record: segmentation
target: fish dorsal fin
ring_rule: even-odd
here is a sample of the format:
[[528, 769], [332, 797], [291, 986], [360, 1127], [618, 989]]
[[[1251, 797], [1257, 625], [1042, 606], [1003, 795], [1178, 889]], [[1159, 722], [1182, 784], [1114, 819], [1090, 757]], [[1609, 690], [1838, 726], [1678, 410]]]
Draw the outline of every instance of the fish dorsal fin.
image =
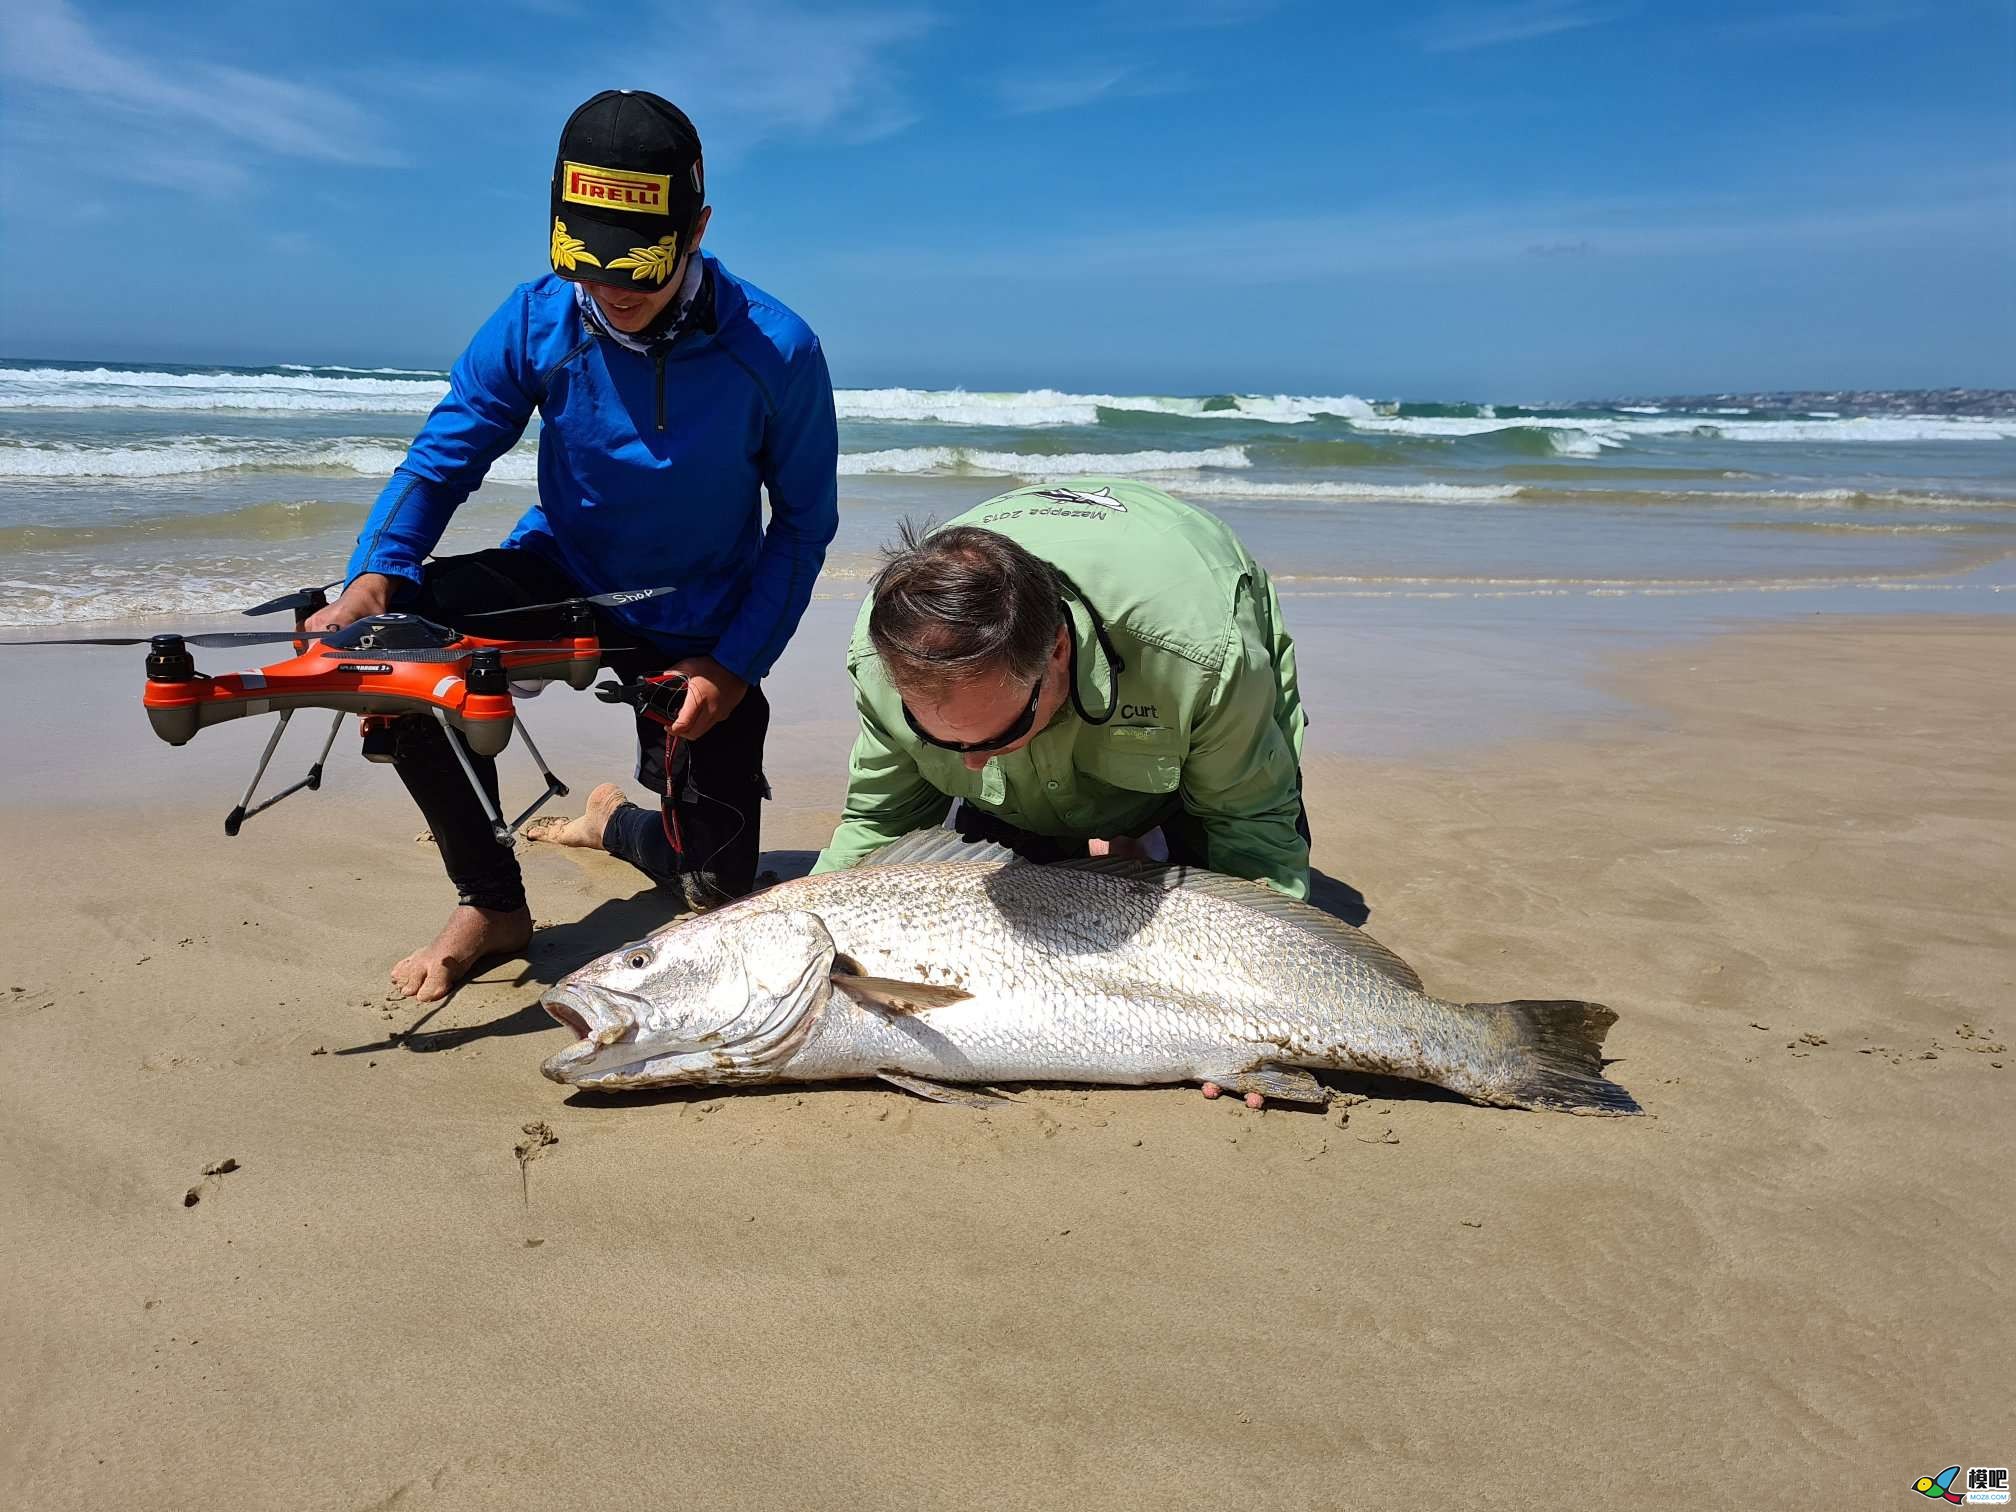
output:
[[1017, 859], [1011, 848], [990, 842], [969, 841], [953, 830], [929, 829], [914, 832], [889, 844], [858, 864], [868, 866], [952, 861], [965, 862], [1005, 863]]
[[947, 1006], [969, 999], [973, 994], [957, 987], [910, 982], [837, 971], [832, 976], [833, 984], [850, 997], [870, 1003], [892, 1014], [910, 1014], [926, 1008]]
[[1368, 934], [1308, 904], [1287, 897], [1260, 883], [1191, 867], [1127, 859], [1101, 858], [1053, 863], [1057, 867], [1126, 879], [1165, 891], [1185, 891], [1212, 897], [1269, 917], [1312, 936], [1355, 957], [1413, 991], [1426, 993], [1420, 978], [1410, 965]]

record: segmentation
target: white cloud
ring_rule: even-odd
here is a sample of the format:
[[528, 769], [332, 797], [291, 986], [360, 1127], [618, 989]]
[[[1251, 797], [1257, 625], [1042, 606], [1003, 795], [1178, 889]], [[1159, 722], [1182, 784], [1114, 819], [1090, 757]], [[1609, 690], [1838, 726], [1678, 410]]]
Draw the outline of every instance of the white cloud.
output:
[[1529, 41], [1604, 24], [1623, 13], [1619, 7], [1587, 4], [1584, 0], [1521, 0], [1511, 4], [1459, 6], [1442, 11], [1424, 27], [1421, 34], [1424, 47], [1431, 52], [1460, 51]]
[[710, 0], [676, 7], [676, 30], [661, 51], [668, 79], [638, 78], [634, 86], [662, 91], [693, 116], [712, 157], [720, 146], [735, 152], [770, 138], [827, 134], [848, 142], [872, 141], [901, 131], [919, 118], [904, 89], [894, 55], [901, 46], [925, 35], [936, 24], [933, 15], [921, 9], [816, 10], [779, 0]]
[[1179, 76], [1150, 74], [1128, 64], [1070, 71], [1044, 70], [1002, 79], [996, 86], [1004, 113], [1012, 115], [1047, 113], [1105, 103], [1175, 94], [1188, 86]]
[[[229, 178], [241, 177], [245, 152], [347, 164], [392, 164], [400, 160], [382, 143], [367, 113], [346, 99], [313, 85], [194, 58], [150, 59], [103, 42], [64, 0], [43, 0], [42, 4], [0, 6], [0, 72], [18, 81], [8, 113], [12, 125], [59, 104], [80, 148], [93, 148], [98, 170], [160, 183], [188, 182], [192, 175], [171, 163], [170, 150], [199, 166], [206, 161]], [[92, 125], [117, 130], [138, 150], [108, 151], [86, 140]], [[95, 113], [80, 113], [80, 101]]]

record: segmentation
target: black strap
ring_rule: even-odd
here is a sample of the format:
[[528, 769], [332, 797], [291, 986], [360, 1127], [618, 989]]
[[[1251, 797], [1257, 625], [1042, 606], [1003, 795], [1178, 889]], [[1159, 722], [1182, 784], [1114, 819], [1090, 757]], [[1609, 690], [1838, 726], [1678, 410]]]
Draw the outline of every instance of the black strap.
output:
[[1071, 631], [1068, 603], [1063, 605], [1069, 648], [1069, 689], [1071, 701], [1079, 717], [1087, 724], [1096, 727], [1108, 724], [1119, 707], [1118, 682], [1125, 665], [1110, 639], [1103, 619], [1094, 605], [1063, 570], [1051, 564], [1058, 578], [1085, 609], [1092, 625], [1094, 635], [1109, 664], [1108, 706], [1104, 714], [1096, 719], [1089, 714], [1079, 693], [1078, 645], [1076, 636]]

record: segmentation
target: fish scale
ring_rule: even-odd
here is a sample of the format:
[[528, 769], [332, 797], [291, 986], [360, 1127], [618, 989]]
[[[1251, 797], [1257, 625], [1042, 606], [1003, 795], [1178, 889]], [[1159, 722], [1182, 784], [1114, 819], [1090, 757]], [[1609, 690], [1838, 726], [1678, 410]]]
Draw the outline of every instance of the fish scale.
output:
[[1600, 1041], [1616, 1015], [1596, 1004], [1550, 1001], [1465, 1006], [1428, 996], [1410, 968], [1361, 931], [1254, 884], [1189, 869], [1109, 861], [1038, 866], [937, 834], [904, 842], [858, 869], [803, 878], [663, 930], [574, 972], [543, 1000], [582, 1039], [545, 1063], [546, 1075], [571, 1085], [608, 1090], [687, 1083], [832, 1080], [881, 1076], [930, 1094], [939, 1085], [1023, 1080], [1132, 1085], [1205, 1081], [1287, 1097], [1321, 1097], [1310, 1069], [1370, 1071], [1436, 1084], [1483, 1103], [1617, 1113], [1638, 1111], [1628, 1095], [1601, 1076]]

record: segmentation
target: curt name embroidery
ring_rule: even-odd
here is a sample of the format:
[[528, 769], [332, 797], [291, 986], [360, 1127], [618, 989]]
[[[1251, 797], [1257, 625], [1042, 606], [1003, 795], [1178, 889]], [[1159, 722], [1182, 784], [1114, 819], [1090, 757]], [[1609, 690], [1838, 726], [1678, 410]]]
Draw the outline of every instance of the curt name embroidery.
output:
[[561, 198], [569, 202], [636, 213], [668, 215], [669, 176], [603, 168], [569, 161], [565, 163]]

